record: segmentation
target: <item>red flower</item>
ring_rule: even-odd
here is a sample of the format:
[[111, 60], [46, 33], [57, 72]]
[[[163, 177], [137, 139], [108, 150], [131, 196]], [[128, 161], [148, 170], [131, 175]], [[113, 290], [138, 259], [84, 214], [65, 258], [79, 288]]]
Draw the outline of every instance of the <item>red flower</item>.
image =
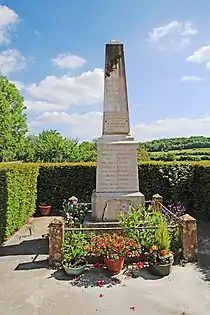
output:
[[95, 262], [97, 263], [93, 264], [93, 267], [96, 268], [101, 268], [101, 264], [99, 262]]
[[140, 269], [145, 268], [143, 267], [148, 266], [148, 262], [140, 262], [136, 263], [136, 266]]
[[98, 280], [97, 282], [97, 286], [101, 287], [104, 283], [104, 281], [102, 280]]
[[104, 297], [103, 296], [103, 294], [101, 293], [97, 296], [100, 298]]

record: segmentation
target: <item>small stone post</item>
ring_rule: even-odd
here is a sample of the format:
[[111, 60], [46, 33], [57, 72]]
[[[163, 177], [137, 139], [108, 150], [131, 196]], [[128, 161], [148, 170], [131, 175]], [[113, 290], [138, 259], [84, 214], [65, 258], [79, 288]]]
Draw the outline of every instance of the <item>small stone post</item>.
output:
[[180, 234], [181, 235], [182, 249], [183, 258], [189, 262], [195, 262], [197, 259], [197, 220], [188, 214], [184, 214], [186, 215], [181, 216], [179, 220]]
[[160, 211], [162, 212], [162, 208], [161, 204], [163, 204], [163, 197], [157, 193], [158, 194], [156, 194], [152, 196], [152, 200], [154, 201], [154, 206], [155, 210]]
[[55, 266], [60, 264], [62, 260], [62, 247], [64, 239], [64, 223], [62, 220], [54, 219], [49, 225], [49, 265], [51, 266]]

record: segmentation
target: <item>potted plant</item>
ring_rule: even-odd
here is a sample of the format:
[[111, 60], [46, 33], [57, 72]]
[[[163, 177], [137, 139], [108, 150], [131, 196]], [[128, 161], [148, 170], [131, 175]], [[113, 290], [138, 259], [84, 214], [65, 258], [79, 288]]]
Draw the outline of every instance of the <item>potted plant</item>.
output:
[[131, 257], [140, 257], [140, 246], [137, 241], [131, 239], [117, 234], [104, 234], [102, 235], [97, 235], [91, 238], [90, 244], [91, 248], [91, 252], [96, 255], [100, 255], [103, 257], [104, 263], [110, 273], [113, 275], [120, 273], [124, 263], [124, 259]]
[[67, 225], [74, 225], [74, 227], [79, 227], [83, 224], [84, 220], [85, 217], [88, 212], [88, 207], [86, 203], [73, 203], [72, 201], [72, 197], [67, 200], [64, 199], [62, 206], [62, 216], [64, 219]]
[[66, 231], [65, 235], [65, 239], [63, 245], [63, 259], [62, 264], [63, 268], [66, 273], [67, 274], [71, 276], [77, 276], [83, 273], [85, 270], [87, 263], [87, 262], [85, 258], [85, 247], [87, 243], [84, 233], [80, 231], [74, 232], [70, 231]]
[[149, 263], [144, 261], [140, 261], [138, 262], [132, 266], [132, 277], [135, 278], [139, 277], [140, 273], [141, 270], [146, 267], [149, 267]]
[[50, 203], [45, 202], [41, 202], [39, 206], [40, 213], [44, 216], [48, 216], [49, 215], [51, 211], [52, 205], [48, 204]]
[[160, 250], [157, 245], [154, 245], [150, 248], [148, 257], [149, 267], [149, 271], [155, 275], [160, 276], [166, 276], [170, 274], [172, 265], [173, 265], [174, 259], [173, 254], [171, 251], [163, 250], [165, 249]]
[[170, 251], [171, 240], [171, 236], [169, 230], [167, 226], [167, 219], [164, 217], [162, 217], [162, 220], [160, 220], [158, 227], [156, 230], [154, 238], [154, 243], [155, 244], [150, 247], [148, 252], [146, 253], [145, 254], [148, 260], [150, 268], [148, 269], [154, 274], [160, 276], [164, 276], [168, 275], [171, 271], [171, 267], [174, 261], [174, 257], [173, 253]]

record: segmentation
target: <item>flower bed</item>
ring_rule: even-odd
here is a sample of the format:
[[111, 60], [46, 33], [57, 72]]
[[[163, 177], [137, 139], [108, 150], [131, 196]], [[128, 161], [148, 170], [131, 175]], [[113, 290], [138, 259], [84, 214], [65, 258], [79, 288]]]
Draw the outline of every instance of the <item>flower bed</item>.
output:
[[[123, 269], [124, 262], [129, 263], [129, 259], [135, 259], [136, 264], [134, 269], [141, 269], [147, 266], [166, 265], [167, 261], [171, 266], [175, 258], [171, 251], [172, 249], [176, 254], [179, 249], [179, 236], [176, 225], [169, 227], [167, 217], [162, 213], [155, 210], [152, 205], [146, 210], [142, 206], [133, 209], [128, 213], [123, 212], [123, 206], [118, 218], [120, 227], [123, 232], [123, 236], [116, 233], [108, 234], [105, 227], [105, 232], [100, 235], [93, 233], [87, 232], [88, 228], [82, 230], [81, 228], [87, 208], [82, 209], [77, 206], [68, 203], [65, 207], [64, 216], [68, 230], [65, 234], [65, 240], [63, 248], [63, 254], [64, 258], [63, 263], [65, 270], [75, 268], [79, 268], [78, 272], [84, 272], [87, 262], [87, 258], [92, 257], [101, 258], [101, 262], [105, 264], [106, 267], [111, 274], [117, 274]], [[77, 230], [73, 227], [81, 227]], [[73, 270], [74, 274], [78, 271]], [[163, 274], [167, 274], [166, 270]], [[173, 247], [176, 247], [175, 252]]]

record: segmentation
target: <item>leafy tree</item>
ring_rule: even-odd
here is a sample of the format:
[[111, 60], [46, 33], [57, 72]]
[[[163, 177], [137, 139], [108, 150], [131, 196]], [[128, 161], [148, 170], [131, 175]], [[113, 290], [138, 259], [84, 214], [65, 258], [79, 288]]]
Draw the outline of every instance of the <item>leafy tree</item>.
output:
[[0, 161], [8, 161], [17, 159], [21, 158], [22, 154], [24, 150], [25, 141], [25, 137], [27, 130], [26, 114], [24, 112], [25, 109], [24, 104], [24, 100], [14, 84], [10, 83], [4, 76], [0, 76]]
[[77, 144], [79, 140], [63, 138], [61, 134], [56, 130], [50, 130], [46, 130], [42, 131], [39, 135], [31, 135], [27, 136], [26, 141], [26, 152], [24, 158], [25, 162], [75, 162], [79, 160], [79, 150]]

